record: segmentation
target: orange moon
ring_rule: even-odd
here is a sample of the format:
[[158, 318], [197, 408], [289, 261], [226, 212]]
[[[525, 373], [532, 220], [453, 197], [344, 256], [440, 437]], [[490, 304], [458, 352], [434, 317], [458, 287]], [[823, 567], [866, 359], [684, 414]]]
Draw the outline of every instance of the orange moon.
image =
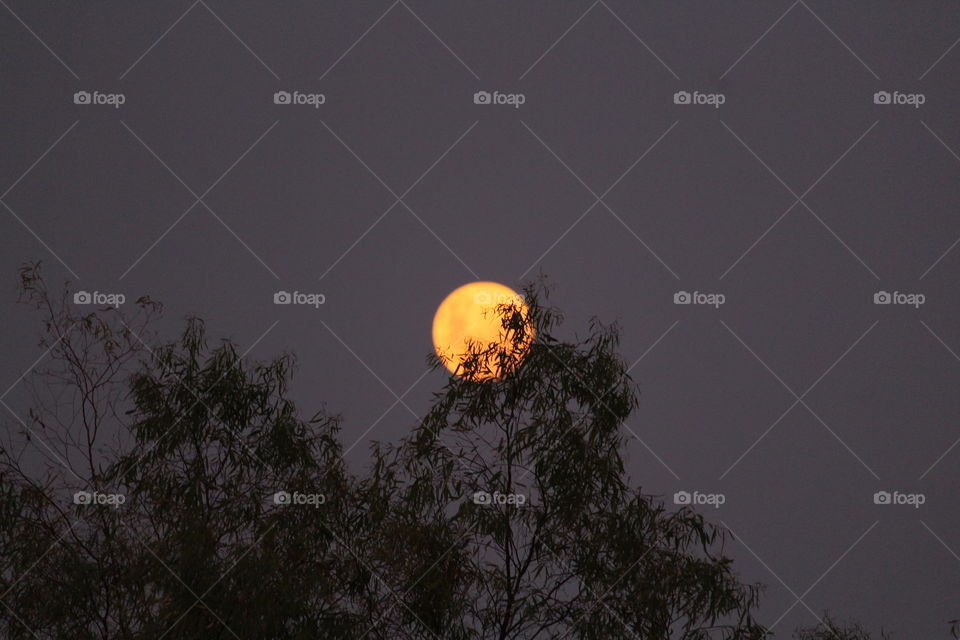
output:
[[[515, 305], [525, 317], [528, 310], [523, 298], [509, 287], [498, 283], [480, 281], [462, 285], [449, 294], [440, 304], [433, 319], [432, 336], [435, 349], [449, 371], [462, 376], [462, 366], [468, 355], [471, 344], [483, 349], [494, 343], [504, 346], [511, 344], [511, 339], [502, 325], [502, 317], [497, 311], [498, 305], [507, 304]], [[489, 361], [494, 359], [490, 357], [475, 377], [481, 380], [496, 379], [500, 374], [497, 363]]]

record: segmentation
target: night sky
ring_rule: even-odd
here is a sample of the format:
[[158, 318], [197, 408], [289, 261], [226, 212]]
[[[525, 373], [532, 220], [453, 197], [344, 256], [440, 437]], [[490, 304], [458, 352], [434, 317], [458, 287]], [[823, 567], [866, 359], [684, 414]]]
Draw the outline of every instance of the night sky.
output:
[[[445, 294], [467, 281], [492, 280], [517, 288], [545, 274], [566, 320], [558, 337], [584, 336], [591, 316], [622, 327], [622, 352], [641, 391], [640, 406], [625, 426], [631, 483], [673, 504], [675, 493], [723, 494], [723, 505], [695, 507], [738, 536], [727, 547], [744, 579], [768, 584], [759, 618], [781, 637], [827, 611], [906, 638], [947, 637], [947, 620], [960, 617], [960, 511], [957, 507], [960, 419], [960, 214], [960, 11], [954, 2], [508, 2], [503, 0], [362, 2], [54, 2], [2, 0], [0, 10], [0, 303], [3, 315], [0, 390], [11, 409], [25, 416], [27, 395], [17, 380], [39, 358], [37, 317], [16, 303], [16, 268], [41, 259], [51, 286], [71, 279], [73, 291], [150, 295], [166, 306], [161, 333], [171, 340], [189, 314], [206, 318], [212, 338], [231, 337], [254, 359], [296, 353], [295, 399], [307, 416], [322, 407], [344, 417], [343, 439], [353, 468], [363, 471], [371, 440], [396, 441], [414, 425], [446, 377], [427, 368], [432, 315]], [[276, 291], [324, 294], [322, 306], [273, 304]], [[923, 505], [874, 503], [881, 491], [922, 498]], [[674, 304], [677, 292], [698, 293], [699, 304]], [[889, 292], [891, 304], [875, 304], [878, 292]]]

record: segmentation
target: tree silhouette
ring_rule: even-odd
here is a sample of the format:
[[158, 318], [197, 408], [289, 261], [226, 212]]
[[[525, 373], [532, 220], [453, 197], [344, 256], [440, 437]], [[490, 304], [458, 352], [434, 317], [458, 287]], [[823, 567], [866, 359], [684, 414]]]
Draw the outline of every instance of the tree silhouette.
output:
[[[722, 547], [727, 534], [688, 508], [673, 511], [633, 487], [623, 468], [624, 423], [638, 404], [638, 393], [619, 354], [616, 328], [593, 323], [584, 339], [567, 343], [554, 336], [561, 316], [546, 305], [544, 287], [527, 288], [525, 310], [501, 304], [502, 342], [473, 346], [410, 435], [394, 445], [373, 444], [370, 470], [358, 477], [347, 470], [338, 438], [340, 419], [323, 412], [303, 420], [288, 395], [294, 360], [289, 354], [264, 363], [249, 363], [236, 345], [226, 340], [210, 347], [203, 322], [190, 318], [178, 340], [164, 343], [154, 335], [160, 305], [141, 297], [128, 312], [109, 307], [78, 315], [65, 292], [53, 296], [34, 265], [21, 269], [21, 298], [41, 314], [46, 360], [25, 381], [35, 406], [9, 430], [0, 451], [0, 635], [6, 638], [104, 638], [121, 640], [169, 638], [515, 639], [558, 638], [763, 638], [768, 634], [754, 618], [760, 587], [741, 583]], [[863, 638], [823, 624], [800, 638]]]
[[[657, 500], [629, 487], [623, 464], [623, 423], [637, 404], [636, 391], [618, 354], [617, 329], [594, 324], [586, 338], [578, 343], [563, 343], [553, 336], [560, 315], [542, 303], [543, 289], [526, 289], [527, 312], [502, 304], [503, 343], [472, 346], [459, 371], [436, 397], [432, 409], [408, 439], [390, 453], [391, 464], [379, 466], [378, 483], [391, 487], [391, 511], [410, 532], [426, 521], [440, 533], [415, 564], [430, 567], [425, 578], [407, 594], [404, 608], [432, 633], [445, 637], [482, 638], [762, 638], [765, 631], [752, 619], [759, 587], [740, 584], [721, 548], [722, 532], [688, 509], [671, 513]], [[501, 375], [497, 380], [484, 380], [491, 362]], [[408, 623], [402, 615], [388, 621], [392, 629]], [[535, 340], [524, 349], [532, 329]]]

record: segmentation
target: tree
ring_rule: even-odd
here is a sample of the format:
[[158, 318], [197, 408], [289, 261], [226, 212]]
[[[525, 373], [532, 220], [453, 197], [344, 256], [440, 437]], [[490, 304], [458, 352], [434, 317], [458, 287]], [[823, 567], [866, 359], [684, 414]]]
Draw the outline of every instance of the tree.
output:
[[[338, 436], [341, 421], [323, 410], [304, 420], [288, 395], [295, 360], [289, 355], [253, 364], [228, 339], [210, 347], [203, 322], [190, 318], [178, 339], [163, 343], [153, 332], [161, 307], [144, 297], [126, 311], [107, 307], [79, 315], [67, 292], [52, 295], [34, 264], [21, 270], [22, 299], [41, 314], [46, 358], [25, 380], [35, 405], [0, 446], [0, 635], [6, 638], [101, 638], [121, 640], [176, 638], [368, 639], [705, 638], [764, 638], [767, 632], [754, 619], [761, 587], [740, 582], [722, 548], [727, 534], [687, 508], [672, 512], [659, 500], [632, 487], [623, 467], [624, 422], [638, 404], [638, 393], [618, 352], [617, 328], [593, 324], [584, 340], [564, 343], [554, 336], [561, 316], [544, 304], [544, 288], [528, 288], [525, 309], [501, 305], [503, 343], [471, 346], [460, 371], [436, 394], [432, 408], [408, 436], [395, 445], [373, 444], [371, 470], [358, 478], [347, 470]], [[492, 366], [500, 376], [484, 382]]]
[[[753, 617], [760, 587], [740, 584], [722, 550], [723, 532], [687, 508], [671, 514], [661, 502], [630, 487], [623, 468], [623, 423], [637, 404], [636, 390], [618, 353], [617, 329], [594, 324], [587, 338], [577, 344], [561, 342], [552, 334], [561, 317], [542, 303], [542, 289], [526, 289], [526, 309], [501, 304], [502, 340], [498, 344], [472, 345], [457, 376], [452, 376], [415, 432], [388, 455], [391, 463], [378, 466], [375, 481], [391, 505], [387, 522], [397, 541], [409, 551], [403, 557], [409, 572], [401, 606], [378, 621], [389, 633], [413, 623], [418, 637], [524, 639], [543, 637], [600, 638], [764, 638], [765, 632]], [[371, 539], [367, 558], [376, 558], [376, 541]], [[501, 374], [497, 380], [485, 381], [491, 368]]]
[[[138, 300], [132, 315], [109, 307], [78, 316], [63, 297], [52, 298], [34, 266], [20, 272], [24, 300], [44, 313], [45, 340], [51, 366], [38, 372], [37, 386], [64, 400], [39, 406], [0, 451], [1, 558], [2, 633], [5, 638], [202, 638], [233, 638], [237, 633], [256, 638], [352, 638], [360, 635], [363, 580], [354, 558], [338, 545], [358, 517], [337, 437], [338, 419], [321, 414], [302, 421], [286, 393], [294, 360], [286, 355], [268, 363], [247, 365], [231, 341], [209, 350], [203, 323], [191, 318], [178, 342], [149, 347], [144, 338], [159, 309], [149, 299]], [[311, 504], [296, 509], [277, 494], [315, 496]], [[33, 449], [47, 454], [39, 472], [22, 460]], [[121, 418], [120, 433], [111, 433], [111, 419]]]

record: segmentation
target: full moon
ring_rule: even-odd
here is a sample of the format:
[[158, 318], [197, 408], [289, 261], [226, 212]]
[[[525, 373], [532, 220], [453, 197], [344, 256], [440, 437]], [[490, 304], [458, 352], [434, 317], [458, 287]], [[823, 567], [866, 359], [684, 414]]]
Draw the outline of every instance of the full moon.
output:
[[[498, 283], [481, 281], [462, 285], [449, 294], [438, 307], [433, 320], [432, 335], [436, 353], [440, 356], [448, 370], [459, 375], [463, 374], [462, 366], [468, 356], [471, 343], [483, 350], [493, 343], [503, 346], [511, 345], [512, 340], [502, 325], [502, 315], [497, 312], [498, 305], [513, 304], [526, 316], [527, 308], [521, 296], [507, 286]], [[475, 377], [481, 380], [495, 379], [501, 375], [497, 364], [489, 357]], [[527, 338], [523, 350], [530, 343]]]

